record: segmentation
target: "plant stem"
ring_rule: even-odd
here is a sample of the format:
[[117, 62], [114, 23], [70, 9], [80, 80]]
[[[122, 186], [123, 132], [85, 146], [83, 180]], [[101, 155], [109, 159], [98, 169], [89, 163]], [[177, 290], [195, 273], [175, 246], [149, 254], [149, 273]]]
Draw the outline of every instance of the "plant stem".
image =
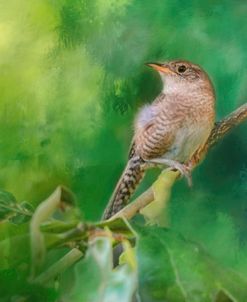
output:
[[83, 255], [83, 254], [79, 249], [75, 248], [74, 248], [54, 264], [46, 271], [42, 273], [33, 280], [33, 282], [37, 283], [44, 284], [52, 280], [72, 265], [80, 259]]

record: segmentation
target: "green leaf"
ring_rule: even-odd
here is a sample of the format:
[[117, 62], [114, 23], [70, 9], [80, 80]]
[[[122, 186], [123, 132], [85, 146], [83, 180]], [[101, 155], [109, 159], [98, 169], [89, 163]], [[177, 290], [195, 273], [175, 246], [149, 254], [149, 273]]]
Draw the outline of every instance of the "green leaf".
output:
[[24, 201], [20, 203], [20, 207], [27, 212], [30, 211], [28, 212], [33, 212], [34, 210], [34, 209], [31, 203], [27, 202], [28, 201]]
[[136, 272], [131, 265], [127, 263], [113, 270], [112, 265], [112, 246], [110, 238], [104, 238], [96, 238], [90, 245], [85, 259], [76, 265], [76, 285], [72, 296], [71, 301], [78, 302], [90, 301], [91, 302], [113, 302], [117, 301], [126, 302], [130, 302], [136, 289]]
[[0, 301], [7, 302], [7, 301], [16, 302], [21, 301], [52, 302], [56, 301], [58, 294], [54, 289], [50, 288], [46, 288], [38, 284], [32, 284], [27, 281], [27, 275], [22, 273], [17, 269], [13, 268], [14, 269], [10, 269], [0, 270], [0, 292], [1, 294]]
[[50, 219], [50, 220], [43, 222], [40, 226], [40, 230], [45, 233], [54, 233], [54, 234], [58, 233], [62, 233], [76, 227], [79, 222], [77, 221], [70, 221], [70, 222], [54, 219]]
[[44, 234], [41, 232], [40, 227], [42, 223], [51, 218], [58, 208], [64, 209], [69, 206], [69, 207], [74, 206], [75, 201], [73, 197], [74, 197], [70, 190], [63, 186], [58, 186], [52, 194], [39, 204], [34, 213], [30, 225], [31, 246], [32, 262], [32, 267], [31, 271], [32, 279], [38, 273], [43, 263], [45, 258], [46, 250]]
[[16, 200], [13, 194], [10, 193], [6, 191], [2, 190], [0, 192], [0, 220], [6, 219], [12, 213], [13, 209], [15, 209], [17, 201]]
[[122, 245], [124, 250], [120, 256], [119, 259], [119, 264], [121, 265], [127, 263], [128, 263], [133, 267], [131, 268], [135, 269], [137, 268], [137, 264], [136, 257], [135, 248], [132, 247], [129, 241], [125, 240], [127, 241], [123, 241]]
[[3, 220], [8, 219], [9, 222], [16, 224], [21, 224], [26, 222], [29, 221], [33, 213], [33, 208], [31, 204], [25, 201], [20, 203], [17, 202], [14, 196], [10, 193], [6, 191], [0, 191], [0, 220]]
[[120, 218], [120, 217], [113, 220], [108, 220], [97, 223], [94, 225], [102, 228], [104, 227], [108, 227], [111, 231], [116, 233], [120, 233], [129, 237], [134, 237], [135, 235], [135, 233], [133, 229], [129, 223], [125, 218]]
[[143, 228], [137, 227], [139, 238], [137, 246], [137, 254], [139, 273], [139, 291], [143, 302], [147, 301], [157, 302], [155, 301], [184, 302], [205, 302], [219, 300], [224, 296], [225, 301], [235, 301], [242, 302], [246, 301], [247, 293], [247, 281], [235, 272], [222, 267], [217, 263], [198, 245], [171, 231], [161, 228]]
[[15, 215], [14, 215], [10, 218], [9, 219], [10, 222], [14, 224], [20, 224], [25, 223], [30, 220], [30, 216], [19, 214]]
[[12, 202], [14, 202], [15, 204], [16, 200], [15, 196], [11, 193], [4, 190], [0, 190], [0, 200], [2, 204], [2, 202], [8, 204]]

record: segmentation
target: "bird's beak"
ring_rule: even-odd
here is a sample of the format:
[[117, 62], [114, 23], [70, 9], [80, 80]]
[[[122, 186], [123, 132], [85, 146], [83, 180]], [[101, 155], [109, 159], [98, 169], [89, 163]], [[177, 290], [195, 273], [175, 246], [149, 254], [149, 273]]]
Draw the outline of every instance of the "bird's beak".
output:
[[156, 70], [160, 72], [162, 72], [166, 74], [171, 74], [173, 73], [169, 67], [164, 65], [165, 64], [157, 63], [146, 63], [147, 66], [151, 67]]

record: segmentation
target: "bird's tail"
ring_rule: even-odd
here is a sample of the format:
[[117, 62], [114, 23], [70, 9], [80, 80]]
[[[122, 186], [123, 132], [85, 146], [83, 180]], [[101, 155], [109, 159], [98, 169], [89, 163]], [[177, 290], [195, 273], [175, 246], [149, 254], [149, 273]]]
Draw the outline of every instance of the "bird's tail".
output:
[[118, 212], [127, 204], [138, 185], [143, 178], [145, 174], [145, 169], [143, 164], [143, 160], [137, 155], [129, 160], [124, 171], [121, 176], [112, 195], [108, 204], [105, 210], [102, 219], [108, 219]]

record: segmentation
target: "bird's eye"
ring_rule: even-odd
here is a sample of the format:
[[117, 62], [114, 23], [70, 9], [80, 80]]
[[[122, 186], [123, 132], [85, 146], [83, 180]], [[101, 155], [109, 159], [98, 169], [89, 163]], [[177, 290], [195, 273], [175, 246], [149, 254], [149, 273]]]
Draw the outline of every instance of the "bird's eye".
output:
[[184, 73], [186, 70], [186, 66], [184, 65], [180, 65], [178, 68], [178, 72], [180, 73]]

